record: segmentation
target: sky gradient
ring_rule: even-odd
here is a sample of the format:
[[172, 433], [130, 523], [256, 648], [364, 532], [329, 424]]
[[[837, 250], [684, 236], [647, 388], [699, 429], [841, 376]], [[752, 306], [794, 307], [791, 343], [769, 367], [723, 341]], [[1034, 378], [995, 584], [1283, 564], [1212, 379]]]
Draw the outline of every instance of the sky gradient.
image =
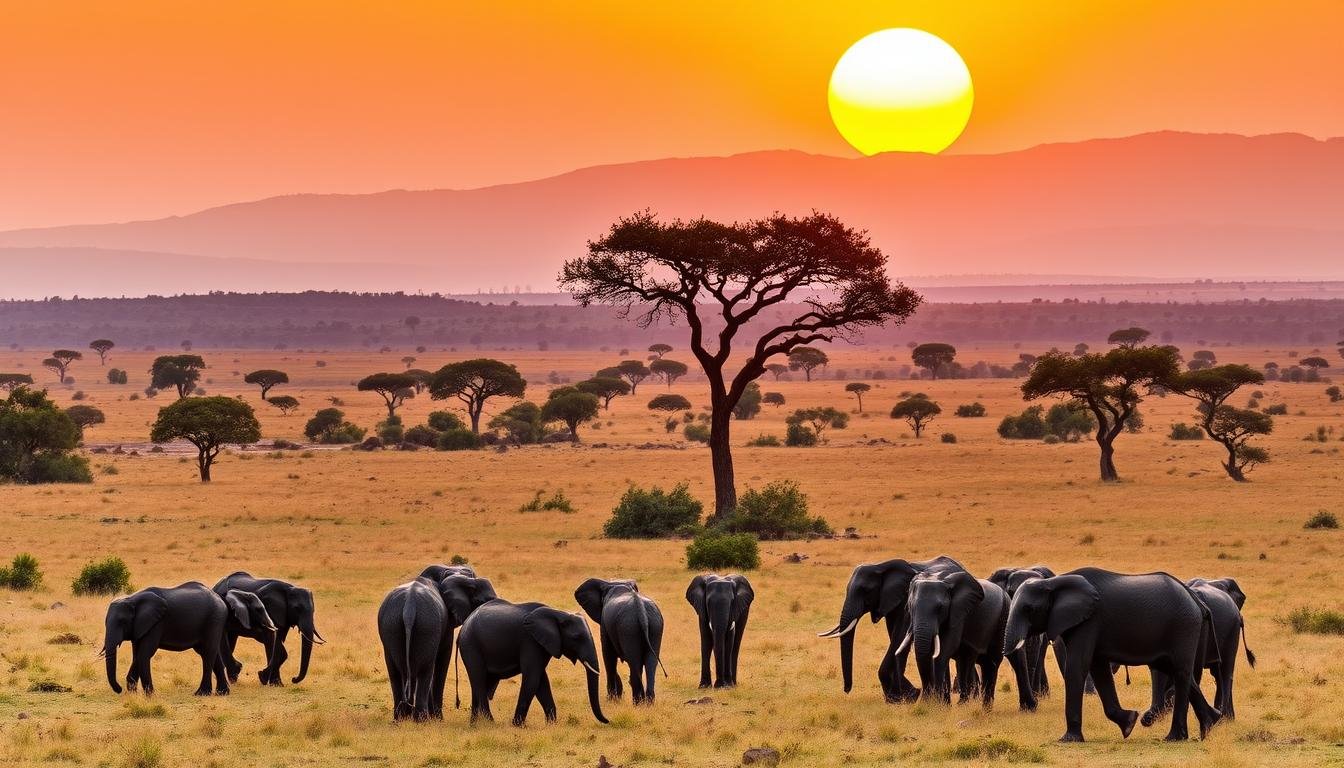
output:
[[880, 28], [911, 25], [937, 34], [961, 52], [975, 81], [976, 103], [967, 130], [949, 152], [990, 153], [1055, 141], [1126, 135], [1161, 129], [1252, 134], [1289, 131], [1320, 137], [1344, 135], [1344, 3], [1321, 0], [1277, 4], [1232, 0], [1053, 2], [948, 2], [708, 3], [394, 3], [242, 2], [214, 4], [153, 0], [38, 2], [0, 1], [0, 229], [149, 218], [188, 213], [208, 206], [294, 192], [358, 192], [397, 188], [463, 188], [542, 177], [589, 165], [674, 156], [721, 155], [776, 147], [855, 157], [829, 121], [825, 91], [833, 63], [853, 41]]

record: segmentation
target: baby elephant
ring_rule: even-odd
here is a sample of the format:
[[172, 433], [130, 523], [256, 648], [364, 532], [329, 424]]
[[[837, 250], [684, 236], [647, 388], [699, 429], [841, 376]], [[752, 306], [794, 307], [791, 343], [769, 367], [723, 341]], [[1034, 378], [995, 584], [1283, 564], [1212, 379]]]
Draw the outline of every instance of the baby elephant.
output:
[[521, 675], [519, 698], [512, 722], [516, 726], [524, 725], [533, 698], [539, 702], [548, 721], [556, 720], [557, 712], [546, 667], [551, 659], [565, 657], [573, 663], [582, 662], [587, 672], [587, 690], [593, 715], [601, 723], [608, 723], [601, 710], [598, 691], [599, 675], [596, 649], [585, 619], [581, 614], [567, 613], [535, 602], [516, 604], [496, 598], [473, 611], [461, 628], [458, 639], [459, 654], [469, 677], [472, 699], [471, 709], [473, 722], [479, 715], [491, 720], [490, 700], [500, 680]]
[[127, 689], [134, 690], [139, 683], [147, 694], [152, 694], [154, 689], [150, 660], [160, 648], [171, 651], [195, 650], [202, 660], [202, 676], [196, 695], [209, 695], [211, 691], [211, 673], [215, 675], [215, 692], [223, 696], [230, 692], [220, 650], [226, 629], [233, 621], [238, 626], [274, 627], [260, 600], [252, 593], [232, 591], [223, 599], [200, 582], [191, 582], [172, 588], [152, 587], [113, 601], [107, 610], [105, 643], [101, 655], [105, 656], [107, 679], [112, 690], [118, 694], [123, 691], [117, 680], [117, 652], [121, 643], [129, 639], [132, 645], [132, 663], [126, 679]]
[[590, 618], [598, 624], [604, 669], [607, 676], [607, 690], [610, 698], [619, 699], [623, 692], [617, 668], [618, 661], [625, 661], [629, 665], [632, 700], [635, 704], [653, 703], [655, 696], [656, 667], [660, 664], [660, 653], [664, 623], [661, 612], [654, 601], [640, 594], [634, 580], [609, 581], [591, 577], [576, 589], [574, 597]]
[[744, 575], [734, 574], [723, 576], [715, 574], [704, 574], [693, 578], [686, 593], [686, 600], [698, 613], [701, 643], [701, 673], [700, 688], [711, 686], [710, 667], [711, 653], [714, 661], [714, 688], [736, 686], [739, 654], [755, 592]]

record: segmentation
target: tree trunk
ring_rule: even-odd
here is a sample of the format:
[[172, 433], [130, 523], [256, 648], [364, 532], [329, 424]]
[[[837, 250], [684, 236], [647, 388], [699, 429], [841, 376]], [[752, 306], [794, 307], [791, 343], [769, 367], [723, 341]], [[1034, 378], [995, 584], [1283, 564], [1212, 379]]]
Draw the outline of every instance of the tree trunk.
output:
[[730, 513], [735, 509], [737, 501], [733, 463], [730, 444], [730, 424], [733, 410], [727, 405], [725, 396], [715, 395], [712, 407], [710, 437], [709, 441], [715, 490], [715, 505], [713, 517], [718, 518]]
[[202, 450], [198, 457], [198, 464], [201, 483], [207, 483], [211, 481], [210, 471], [211, 469], [211, 459], [206, 451]]
[[471, 404], [468, 410], [471, 422], [471, 427], [473, 434], [479, 435], [479, 422], [483, 406], [483, 402], [477, 404], [475, 403]]
[[1098, 442], [1100, 449], [1100, 479], [1104, 482], [1119, 482], [1119, 477], [1113, 459], [1114, 451], [1112, 439], [1108, 439], [1105, 435], [1099, 433]]
[[1236, 456], [1236, 448], [1235, 444], [1225, 442], [1224, 445], [1228, 452], [1228, 461], [1223, 465], [1230, 478], [1237, 482], [1246, 482], [1246, 478], [1241, 468], [1237, 465]]

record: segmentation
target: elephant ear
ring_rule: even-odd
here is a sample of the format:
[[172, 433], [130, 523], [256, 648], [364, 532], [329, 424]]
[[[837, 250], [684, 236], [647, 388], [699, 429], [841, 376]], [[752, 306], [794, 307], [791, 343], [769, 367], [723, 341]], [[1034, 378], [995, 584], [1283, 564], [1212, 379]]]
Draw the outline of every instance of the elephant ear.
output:
[[740, 613], [748, 609], [754, 600], [754, 591], [746, 577], [739, 575], [735, 575], [730, 577], [735, 584], [734, 605], [737, 613]]
[[1010, 577], [1016, 569], [1009, 567], [996, 569], [988, 578], [989, 581], [1006, 590], [1008, 587]]
[[1068, 574], [1045, 580], [1051, 595], [1051, 599], [1047, 622], [1047, 636], [1053, 639], [1058, 637], [1064, 632], [1088, 619], [1093, 613], [1100, 598], [1100, 594], [1092, 584], [1080, 575]]
[[898, 610], [907, 601], [910, 583], [918, 571], [906, 560], [892, 560], [884, 565], [877, 607], [872, 616], [874, 621], [887, 616]]
[[250, 631], [252, 629], [248, 607], [240, 597], [240, 591], [231, 589], [225, 594], [224, 601], [234, 617], [243, 628]]
[[167, 601], [157, 593], [147, 592], [135, 602], [132, 626], [132, 638], [138, 640], [148, 633], [162, 620], [168, 609]]
[[687, 602], [696, 610], [697, 614], [703, 613], [705, 596], [706, 585], [713, 574], [703, 574], [695, 577], [691, 580], [685, 595]]
[[590, 619], [601, 625], [601, 616], [604, 597], [610, 584], [604, 580], [597, 578], [590, 578], [584, 582], [575, 590], [574, 595], [577, 602], [583, 609]]
[[1247, 598], [1244, 592], [1235, 579], [1228, 577], [1209, 582], [1214, 586], [1228, 593], [1236, 604], [1239, 610], [1243, 608]]
[[1036, 573], [1040, 578], [1052, 578], [1056, 576], [1056, 574], [1052, 569], [1047, 566], [1038, 564], [1026, 570]]
[[562, 644], [561, 625], [559, 616], [560, 612], [552, 608], [542, 607], [533, 610], [524, 619], [523, 626], [530, 636], [553, 658], [560, 658], [562, 651]]
[[492, 584], [488, 579], [476, 577], [470, 577], [470, 582], [473, 589], [473, 602], [478, 607], [486, 602], [499, 598]]
[[984, 588], [975, 577], [963, 570], [946, 576], [947, 580], [952, 585], [952, 593], [949, 614], [949, 621], [963, 626], [970, 613], [985, 599]]

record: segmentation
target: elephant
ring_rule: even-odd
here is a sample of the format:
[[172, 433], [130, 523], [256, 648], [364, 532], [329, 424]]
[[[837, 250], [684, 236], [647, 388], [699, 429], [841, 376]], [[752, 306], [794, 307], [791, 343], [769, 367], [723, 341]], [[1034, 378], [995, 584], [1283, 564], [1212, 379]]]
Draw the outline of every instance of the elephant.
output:
[[434, 564], [425, 567], [425, 569], [418, 575], [422, 578], [426, 578], [436, 584], [446, 577], [453, 575], [459, 575], [474, 578], [478, 576], [475, 571], [470, 565], [456, 565]]
[[[1010, 608], [1006, 593], [993, 582], [978, 579], [964, 571], [919, 574], [911, 581], [908, 598], [909, 630], [898, 652], [913, 648], [922, 685], [921, 699], [936, 696], [946, 703], [950, 702], [950, 661], [957, 661], [959, 702], [965, 703], [973, 693], [975, 676], [972, 669], [979, 665], [979, 688], [985, 708], [993, 707], [998, 671], [1005, 654], [1002, 641]], [[1037, 703], [1028, 680], [1026, 660], [1021, 648], [1008, 654], [1017, 682], [1020, 709], [1034, 711]]]
[[603, 665], [607, 678], [608, 698], [621, 699], [622, 687], [617, 668], [618, 661], [625, 661], [629, 665], [632, 700], [634, 704], [653, 703], [655, 698], [656, 667], [661, 663], [660, 658], [664, 619], [656, 603], [638, 592], [638, 585], [632, 580], [611, 581], [590, 577], [575, 590], [575, 599], [591, 619], [598, 624]]
[[431, 716], [441, 719], [443, 711], [443, 699], [447, 673], [452, 661], [454, 633], [466, 620], [476, 608], [498, 597], [490, 581], [470, 575], [464, 575], [460, 572], [450, 572], [436, 584], [445, 608], [445, 623], [435, 661], [432, 690]]
[[720, 576], [716, 574], [701, 574], [692, 579], [685, 596], [698, 615], [701, 644], [701, 676], [699, 687], [706, 688], [711, 686], [710, 663], [711, 653], [714, 661], [713, 688], [736, 686], [740, 650], [755, 594], [747, 578], [739, 574]]
[[538, 700], [549, 723], [557, 720], [557, 712], [546, 667], [551, 659], [565, 657], [573, 663], [582, 663], [586, 671], [588, 699], [597, 722], [608, 723], [602, 712], [598, 693], [599, 677], [597, 651], [585, 618], [580, 613], [569, 613], [535, 602], [515, 604], [501, 599], [494, 599], [477, 608], [465, 621], [458, 636], [458, 654], [468, 674], [471, 690], [471, 718], [473, 722], [480, 716], [493, 721], [490, 701], [500, 680], [521, 675], [519, 698], [512, 720], [514, 726], [524, 726], [532, 700]]
[[438, 588], [427, 579], [419, 578], [391, 589], [378, 610], [377, 622], [394, 703], [393, 720], [412, 718], [418, 721], [430, 719], [434, 711], [434, 682], [436, 666], [447, 620], [447, 609]]
[[941, 556], [925, 561], [910, 561], [899, 559], [857, 566], [851, 574], [837, 625], [819, 636], [839, 639], [844, 692], [851, 692], [853, 679], [853, 657], [855, 630], [859, 620], [866, 613], [874, 624], [883, 619], [890, 644], [878, 669], [878, 679], [887, 702], [912, 701], [918, 697], [919, 691], [904, 675], [909, 651], [895, 652], [908, 632], [908, 613], [906, 604], [910, 582], [917, 575], [924, 572], [941, 573], [965, 570], [959, 562], [947, 556]]
[[250, 637], [265, 647], [267, 664], [257, 675], [262, 685], [282, 686], [280, 668], [289, 657], [284, 644], [289, 630], [294, 629], [301, 635], [301, 652], [299, 672], [290, 682], [297, 685], [307, 677], [313, 645], [326, 643], [314, 625], [315, 608], [313, 596], [310, 590], [276, 579], [255, 578], [245, 571], [237, 571], [221, 579], [212, 589], [221, 596], [231, 589], [238, 589], [254, 593], [262, 600], [277, 630], [273, 633], [254, 630], [237, 632], [231, 629], [227, 631], [222, 651], [230, 681], [236, 683], [243, 665], [233, 656], [239, 636]]
[[[1206, 658], [1206, 664], [1217, 685], [1213, 704], [1225, 719], [1235, 720], [1233, 688], [1237, 652], [1239, 642], [1251, 667], [1256, 665], [1256, 655], [1245, 643], [1245, 628], [1241, 609], [1244, 605], [1246, 597], [1235, 580], [1230, 578], [1211, 580], [1196, 578], [1185, 583], [1205, 603], [1211, 614], [1217, 655]], [[1170, 677], [1157, 669], [1151, 673], [1153, 695], [1151, 707], [1141, 717], [1140, 723], [1146, 727], [1151, 726], [1168, 708], [1175, 691]], [[1197, 669], [1195, 675], [1198, 680], [1201, 670]]]
[[1203, 664], [1204, 652], [1211, 639], [1212, 626], [1209, 610], [1184, 583], [1165, 573], [1129, 575], [1087, 566], [1052, 578], [1026, 580], [1018, 589], [1012, 602], [1004, 642], [1005, 653], [1024, 647], [1027, 637], [1045, 632], [1049, 639], [1062, 638], [1067, 650], [1064, 675], [1066, 730], [1060, 741], [1082, 742], [1082, 703], [1084, 679], [1091, 673], [1106, 716], [1119, 726], [1123, 737], [1129, 737], [1140, 713], [1120, 707], [1110, 665], [1147, 665], [1172, 676], [1177, 682], [1171, 729], [1166, 738], [1171, 741], [1188, 739], [1187, 711], [1193, 705], [1203, 738], [1221, 716], [1201, 693], [1193, 672]]
[[[1045, 670], [1045, 662], [1047, 647], [1052, 645], [1043, 634], [1029, 637], [1023, 649], [1025, 656], [1031, 690], [1037, 698], [1048, 696], [1050, 691], [1048, 677]], [[1003, 589], [1010, 601], [1022, 583], [1031, 578], [1049, 578], [1057, 575], [1045, 565], [1035, 565], [1028, 567], [1008, 567], [997, 569], [987, 579]], [[1062, 676], [1064, 672], [1064, 651], [1063, 644], [1057, 641], [1053, 643], [1055, 658]]]
[[[117, 651], [122, 642], [129, 639], [132, 645], [132, 660], [125, 686], [133, 691], [139, 683], [147, 694], [153, 694], [154, 688], [150, 660], [159, 649], [174, 651], [195, 650], [201, 657], [203, 675], [195, 695], [211, 695], [211, 673], [215, 676], [215, 694], [228, 695], [229, 687], [220, 650], [231, 611], [242, 605], [241, 615], [253, 622], [254, 614], [246, 607], [252, 602], [236, 592], [229, 603], [199, 582], [188, 582], [173, 588], [151, 587], [111, 602], [107, 610], [105, 642], [100, 656], [105, 656], [108, 684], [119, 695], [123, 690], [117, 679]], [[270, 622], [256, 614], [255, 619], [263, 626]]]

